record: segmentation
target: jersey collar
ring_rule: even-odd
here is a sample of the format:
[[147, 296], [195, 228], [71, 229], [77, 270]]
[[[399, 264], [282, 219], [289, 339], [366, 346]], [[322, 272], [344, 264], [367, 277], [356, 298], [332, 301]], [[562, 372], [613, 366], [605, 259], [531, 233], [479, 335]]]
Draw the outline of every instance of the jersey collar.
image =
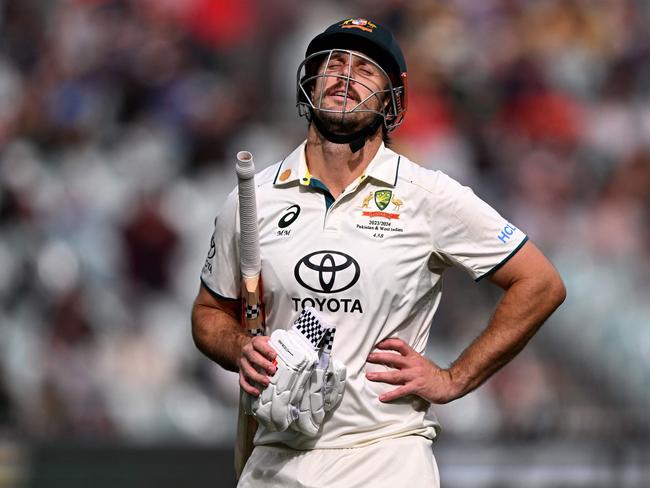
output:
[[371, 161], [361, 178], [366, 178], [370, 177], [378, 182], [394, 187], [397, 183], [399, 172], [399, 168], [401, 156], [385, 146], [382, 142], [375, 156]]
[[[397, 182], [401, 157], [393, 151], [385, 146], [382, 142], [375, 156], [371, 161], [363, 175], [359, 178], [363, 179], [370, 178], [386, 185], [394, 187]], [[281, 162], [275, 176], [273, 183], [274, 186], [283, 186], [288, 185], [297, 181], [302, 185], [308, 186], [311, 181], [311, 175], [308, 169], [305, 154], [305, 140], [298, 147]]]
[[285, 186], [300, 180], [305, 180], [304, 183], [308, 185], [311, 177], [307, 167], [305, 155], [305, 147], [306, 141], [303, 141], [298, 147], [281, 162], [275, 176], [273, 183], [274, 186]]

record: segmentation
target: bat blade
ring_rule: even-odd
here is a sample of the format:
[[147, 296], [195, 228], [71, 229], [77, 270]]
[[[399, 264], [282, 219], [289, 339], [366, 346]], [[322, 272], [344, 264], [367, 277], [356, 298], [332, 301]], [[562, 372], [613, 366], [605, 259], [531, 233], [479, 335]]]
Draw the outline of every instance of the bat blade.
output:
[[251, 456], [254, 446], [253, 441], [258, 424], [253, 416], [245, 413], [240, 407], [237, 426], [237, 436], [235, 448], [235, 466], [236, 478], [239, 479], [247, 461]]

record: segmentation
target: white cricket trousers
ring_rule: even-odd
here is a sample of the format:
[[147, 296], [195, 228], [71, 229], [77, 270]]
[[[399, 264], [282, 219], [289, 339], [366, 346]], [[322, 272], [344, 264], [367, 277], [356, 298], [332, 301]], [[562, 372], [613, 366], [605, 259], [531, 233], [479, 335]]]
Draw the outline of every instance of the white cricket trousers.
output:
[[240, 478], [237, 488], [435, 488], [440, 488], [438, 468], [432, 450], [432, 440], [420, 436], [412, 435], [403, 437], [383, 440], [365, 447], [342, 449], [318, 449], [307, 451], [300, 451], [278, 446], [256, 446]]

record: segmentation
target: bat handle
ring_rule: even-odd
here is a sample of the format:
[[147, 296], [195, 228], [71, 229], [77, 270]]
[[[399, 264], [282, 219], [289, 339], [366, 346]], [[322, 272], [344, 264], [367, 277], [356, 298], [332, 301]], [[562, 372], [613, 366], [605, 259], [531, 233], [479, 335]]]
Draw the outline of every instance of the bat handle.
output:
[[239, 151], [237, 154], [236, 172], [240, 180], [248, 180], [254, 177], [255, 173], [255, 167], [254, 163], [253, 156], [249, 151]]
[[245, 278], [242, 282], [242, 312], [243, 326], [253, 335], [263, 335], [265, 326], [265, 319], [264, 308], [262, 300], [263, 292], [261, 277], [259, 275], [253, 279]]

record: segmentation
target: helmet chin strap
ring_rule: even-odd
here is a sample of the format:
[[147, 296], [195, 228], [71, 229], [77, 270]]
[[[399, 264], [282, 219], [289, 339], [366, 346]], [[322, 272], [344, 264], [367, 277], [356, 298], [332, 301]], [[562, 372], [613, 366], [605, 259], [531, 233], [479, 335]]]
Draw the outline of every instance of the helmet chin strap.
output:
[[311, 119], [320, 133], [329, 141], [336, 144], [349, 144], [352, 153], [356, 153], [364, 146], [366, 141], [370, 136], [374, 135], [379, 128], [382, 122], [381, 117], [376, 117], [374, 121], [358, 131], [348, 134], [338, 134], [330, 131], [320, 119], [314, 115], [312, 109]]

